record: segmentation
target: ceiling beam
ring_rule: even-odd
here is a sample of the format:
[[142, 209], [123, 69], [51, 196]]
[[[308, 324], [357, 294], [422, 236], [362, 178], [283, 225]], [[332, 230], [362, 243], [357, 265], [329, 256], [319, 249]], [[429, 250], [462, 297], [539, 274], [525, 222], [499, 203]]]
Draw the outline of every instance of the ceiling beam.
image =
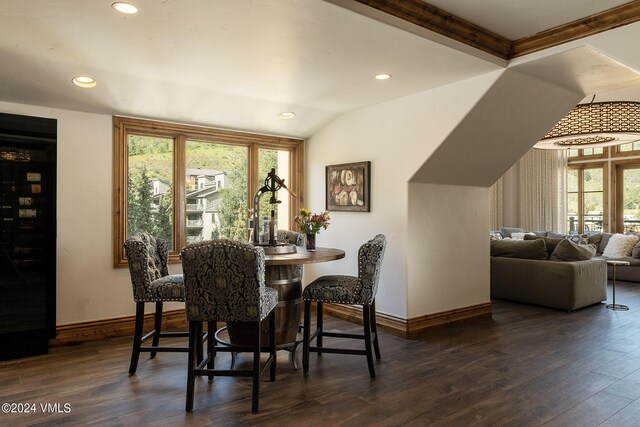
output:
[[640, 21], [640, 0], [635, 0], [607, 10], [513, 41], [492, 32], [420, 0], [350, 0], [374, 9], [467, 45], [506, 60], [525, 55], [565, 43]]
[[508, 59], [511, 52], [511, 41], [505, 38], [420, 0], [353, 0], [355, 1], [426, 29], [432, 31], [503, 59]]
[[531, 36], [526, 37], [513, 41], [512, 48], [512, 52], [510, 58], [518, 57], [575, 40], [610, 30], [622, 26], [640, 21], [640, 0], [636, 0], [602, 12], [594, 14], [584, 18], [546, 30]]

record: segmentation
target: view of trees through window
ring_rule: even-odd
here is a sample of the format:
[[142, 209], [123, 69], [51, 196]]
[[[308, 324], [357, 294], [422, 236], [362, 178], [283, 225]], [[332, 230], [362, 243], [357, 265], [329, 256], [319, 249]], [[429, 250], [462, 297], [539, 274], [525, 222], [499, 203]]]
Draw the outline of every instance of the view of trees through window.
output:
[[129, 169], [127, 184], [127, 210], [128, 214], [127, 221], [128, 236], [130, 236], [137, 231], [146, 231], [167, 241], [171, 249], [173, 247], [172, 228], [172, 220], [173, 204], [171, 195], [173, 184], [173, 140], [169, 138], [162, 138], [137, 135], [130, 135], [128, 141], [128, 163]]
[[[248, 147], [187, 140], [186, 147], [185, 205], [186, 209], [186, 242], [190, 243], [209, 239], [224, 238], [243, 241], [247, 240], [248, 194]], [[129, 236], [137, 231], [145, 230], [168, 241], [173, 249], [173, 139], [138, 135], [128, 135], [128, 158], [127, 227]], [[261, 181], [273, 167], [278, 171], [279, 150], [259, 149], [258, 176]], [[271, 208], [267, 201], [262, 200], [260, 216], [268, 216]], [[281, 223], [289, 224], [287, 211], [279, 213]], [[288, 162], [281, 166], [287, 173], [283, 178], [288, 179]], [[278, 194], [282, 200], [286, 194]]]
[[635, 167], [633, 168], [624, 168], [622, 171], [622, 185], [623, 209], [622, 216], [624, 231], [639, 231], [638, 227], [640, 223], [640, 167]]

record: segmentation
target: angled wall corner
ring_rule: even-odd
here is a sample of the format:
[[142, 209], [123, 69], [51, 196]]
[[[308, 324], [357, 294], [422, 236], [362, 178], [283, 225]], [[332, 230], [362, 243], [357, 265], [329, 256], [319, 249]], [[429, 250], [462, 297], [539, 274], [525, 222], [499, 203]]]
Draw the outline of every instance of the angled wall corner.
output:
[[555, 124], [588, 93], [592, 93], [605, 87], [609, 89], [637, 83], [639, 77], [635, 71], [588, 47], [581, 47], [523, 63], [505, 70], [478, 102], [443, 141], [411, 178], [409, 186], [408, 247], [408, 286], [409, 316], [413, 317], [453, 308], [487, 303], [490, 299], [488, 232], [490, 228], [489, 188]]

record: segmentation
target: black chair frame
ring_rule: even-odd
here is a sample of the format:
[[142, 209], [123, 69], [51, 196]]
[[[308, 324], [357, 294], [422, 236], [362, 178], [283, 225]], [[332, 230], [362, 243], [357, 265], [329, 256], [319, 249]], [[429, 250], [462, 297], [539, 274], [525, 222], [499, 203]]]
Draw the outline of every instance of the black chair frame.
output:
[[[362, 304], [364, 334], [352, 334], [333, 332], [325, 332], [323, 329], [323, 302], [317, 301], [316, 306], [317, 312], [316, 329], [311, 333], [311, 301], [305, 301], [304, 313], [303, 366], [304, 373], [307, 374], [309, 370], [309, 356], [310, 352], [316, 352], [319, 356], [323, 353], [330, 353], [360, 355], [366, 355], [370, 377], [375, 379], [375, 369], [373, 357], [374, 353], [377, 360], [381, 359], [377, 330], [376, 320], [375, 299], [369, 304]], [[360, 339], [364, 340], [365, 348], [364, 350], [329, 347], [323, 346], [323, 337], [347, 338], [352, 339]], [[316, 346], [309, 345], [315, 338]]]
[[[150, 352], [150, 358], [154, 358], [158, 352], [189, 352], [189, 347], [160, 347], [160, 338], [189, 337], [189, 332], [161, 332], [162, 325], [163, 301], [155, 301], [156, 307], [154, 317], [154, 328], [144, 335], [144, 320], [145, 302], [136, 302], [136, 312], [132, 354], [129, 371], [130, 376], [136, 373], [140, 352]], [[209, 338], [209, 331], [203, 333], [201, 336], [198, 355], [198, 360], [202, 360], [203, 356], [203, 342], [208, 342]], [[144, 346], [142, 345], [152, 337], [152, 346]]]
[[[203, 358], [198, 358], [197, 349], [203, 348], [198, 338], [203, 336], [202, 321], [189, 321], [189, 346], [186, 411], [190, 413], [193, 409], [193, 404], [195, 388], [195, 377], [200, 376], [207, 376], [210, 381], [216, 376], [249, 377], [253, 378], [252, 397], [252, 413], [258, 412], [259, 406], [259, 394], [260, 378], [266, 369], [270, 367], [270, 381], [275, 381], [276, 375], [275, 310], [271, 310], [268, 316], [269, 336], [269, 343], [268, 347], [269, 357], [261, 367], [260, 356], [265, 349], [261, 346], [260, 320], [256, 322], [257, 338], [255, 344], [251, 346], [243, 345], [235, 345], [217, 338], [217, 331], [214, 335], [216, 320], [207, 321], [211, 337], [207, 341], [207, 355]], [[217, 352], [230, 352], [233, 358], [237, 352], [253, 352], [253, 359], [252, 370], [237, 370], [232, 368], [227, 370], [215, 369], [214, 360]]]

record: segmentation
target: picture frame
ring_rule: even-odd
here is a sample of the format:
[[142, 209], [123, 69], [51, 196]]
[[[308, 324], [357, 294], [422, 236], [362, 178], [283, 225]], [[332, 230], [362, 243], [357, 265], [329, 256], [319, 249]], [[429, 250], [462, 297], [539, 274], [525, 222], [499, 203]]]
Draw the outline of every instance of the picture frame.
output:
[[326, 166], [325, 189], [326, 187], [326, 210], [331, 211], [341, 211], [370, 212], [370, 161], [358, 162]]

